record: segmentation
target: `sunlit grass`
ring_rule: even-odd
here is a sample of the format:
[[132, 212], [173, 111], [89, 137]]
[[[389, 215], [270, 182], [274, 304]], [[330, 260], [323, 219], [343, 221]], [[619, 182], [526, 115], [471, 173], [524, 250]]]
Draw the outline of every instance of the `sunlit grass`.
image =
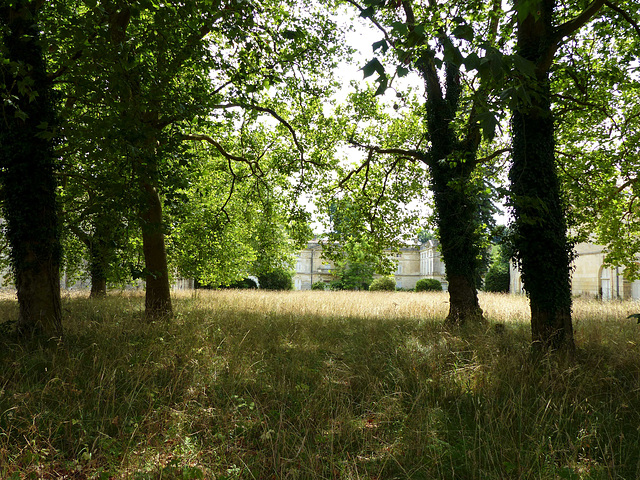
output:
[[[66, 341], [56, 349], [45, 350], [5, 338], [0, 355], [0, 478], [108, 478], [173, 479], [194, 478], [389, 479], [393, 478], [484, 479], [640, 479], [640, 327], [625, 317], [640, 310], [638, 304], [577, 299], [574, 308], [578, 352], [574, 358], [554, 357], [536, 360], [530, 356], [527, 300], [522, 297], [482, 294], [479, 300], [490, 323], [479, 327], [447, 329], [442, 323], [448, 308], [446, 293], [428, 293], [201, 291], [175, 297], [175, 318], [167, 323], [145, 324], [142, 314], [143, 300], [139, 294], [117, 295], [98, 301], [69, 295], [64, 302]], [[0, 322], [16, 317], [15, 299], [10, 295], [0, 298]]]

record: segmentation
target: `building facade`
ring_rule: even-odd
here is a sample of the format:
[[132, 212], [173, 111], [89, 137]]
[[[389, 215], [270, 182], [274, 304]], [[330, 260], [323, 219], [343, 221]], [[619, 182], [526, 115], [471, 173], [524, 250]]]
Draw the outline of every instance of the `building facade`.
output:
[[[575, 246], [576, 257], [573, 264], [574, 268], [572, 278], [572, 295], [587, 295], [605, 300], [620, 299], [629, 299], [640, 300], [640, 281], [629, 281], [624, 275], [624, 267], [608, 267], [603, 264], [605, 255], [603, 246], [590, 243], [580, 243]], [[510, 274], [510, 292], [518, 294], [524, 293], [519, 270], [512, 264]]]
[[[444, 266], [436, 241], [432, 240], [419, 246], [402, 248], [398, 254], [390, 254], [395, 265], [394, 276], [397, 288], [408, 289], [414, 289], [417, 281], [423, 278], [432, 278], [440, 281], [446, 291], [448, 285], [446, 281]], [[315, 240], [308, 243], [307, 247], [299, 253], [296, 263], [294, 281], [294, 289], [299, 290], [310, 290], [312, 285], [318, 282], [329, 283], [337, 279], [333, 276], [334, 266], [331, 262], [322, 257], [322, 246]]]

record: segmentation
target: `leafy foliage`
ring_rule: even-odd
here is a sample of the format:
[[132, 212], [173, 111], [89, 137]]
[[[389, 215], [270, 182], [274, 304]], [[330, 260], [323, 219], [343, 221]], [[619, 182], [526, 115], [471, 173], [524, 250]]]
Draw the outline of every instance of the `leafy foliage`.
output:
[[293, 290], [293, 274], [288, 270], [282, 268], [278, 268], [258, 275], [259, 286], [261, 289], [270, 290]]
[[484, 290], [489, 292], [508, 293], [510, 285], [510, 279], [509, 264], [494, 262], [487, 271], [484, 281]]
[[369, 287], [369, 291], [396, 291], [396, 283], [394, 277], [384, 276], [374, 280]]
[[317, 281], [319, 282], [314, 282], [311, 287], [311, 290], [315, 290], [324, 291], [329, 289], [330, 288], [328, 284], [326, 282], [322, 281]]
[[435, 279], [421, 279], [417, 281], [415, 289], [416, 292], [433, 291], [442, 291], [442, 286], [441, 282]]

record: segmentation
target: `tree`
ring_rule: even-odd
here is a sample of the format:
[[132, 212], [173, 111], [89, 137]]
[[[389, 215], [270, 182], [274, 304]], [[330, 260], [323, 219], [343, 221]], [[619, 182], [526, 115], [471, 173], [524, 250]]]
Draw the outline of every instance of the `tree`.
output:
[[442, 291], [442, 286], [441, 282], [436, 279], [421, 279], [417, 281], [415, 289], [416, 292], [429, 291]]
[[[222, 130], [233, 131], [243, 116], [258, 124], [258, 117], [270, 116], [278, 122], [277, 131], [290, 141], [285, 154], [284, 141], [275, 142], [281, 170], [290, 174], [295, 171], [291, 165], [299, 165], [301, 180], [310, 169], [321, 166], [321, 156], [305, 151], [309, 147], [294, 129], [295, 123], [285, 119], [291, 106], [300, 107], [302, 92], [312, 92], [320, 97], [331, 85], [317, 80], [327, 73], [310, 72], [319, 66], [330, 66], [335, 48], [332, 40], [335, 35], [332, 22], [320, 21], [313, 26], [320, 14], [309, 9], [302, 13], [297, 5], [284, 5], [278, 2], [263, 2], [259, 7], [264, 15], [254, 16], [256, 5], [250, 2], [215, 2], [205, 10], [199, 2], [130, 3], [106, 1], [98, 7], [90, 8], [86, 16], [93, 19], [94, 31], [85, 42], [79, 64], [71, 67], [74, 102], [87, 101], [90, 129], [103, 143], [100, 148], [111, 172], [125, 172], [133, 189], [122, 188], [130, 193], [127, 200], [137, 214], [145, 258], [146, 312], [149, 320], [171, 314], [168, 266], [165, 237], [179, 220], [174, 218], [168, 223], [162, 202], [187, 187], [183, 173], [192, 158], [184, 154], [184, 142], [207, 141], [225, 160], [233, 195], [236, 187], [234, 165], [247, 165], [255, 178], [262, 176], [260, 160], [266, 152], [250, 148], [253, 141], [243, 130], [236, 145], [252, 155], [232, 153], [233, 144], [227, 144], [214, 136]], [[300, 108], [294, 116], [312, 130], [315, 126], [306, 108]], [[112, 175], [116, 184], [121, 181]]]
[[11, 249], [11, 259], [17, 290], [19, 309], [18, 329], [24, 334], [41, 333], [50, 337], [60, 337], [62, 333], [59, 269], [60, 247], [57, 222], [54, 173], [56, 168], [53, 150], [56, 121], [51, 80], [47, 75], [39, 34], [39, 18], [41, 3], [21, 0], [0, 6], [0, 17], [3, 40], [1, 54], [3, 80], [2, 90], [4, 115], [0, 127], [0, 159], [3, 213], [7, 224], [7, 234]]
[[508, 250], [500, 245], [495, 245], [492, 254], [492, 262], [488, 269], [484, 279], [484, 290], [490, 292], [508, 293], [510, 286], [510, 258], [508, 254]]
[[559, 106], [555, 111], [556, 118], [557, 160], [560, 166], [560, 176], [569, 207], [569, 223], [575, 240], [598, 243], [606, 246], [605, 262], [613, 266], [624, 266], [625, 279], [636, 279], [640, 273], [637, 256], [640, 251], [637, 217], [638, 182], [637, 173], [640, 169], [640, 152], [639, 147], [640, 85], [634, 60], [640, 53], [640, 20], [635, 12], [609, 8], [603, 11], [603, 15], [594, 19], [589, 28], [579, 32], [562, 46], [555, 70], [560, 74], [553, 76], [552, 93]]
[[396, 291], [396, 283], [393, 277], [384, 276], [374, 280], [369, 287], [369, 291]]
[[[361, 16], [369, 18], [383, 31], [385, 38], [374, 44], [374, 49], [389, 50], [393, 52], [398, 63], [394, 77], [407, 75], [410, 66], [420, 75], [425, 87], [424, 116], [425, 134], [413, 149], [369, 146], [359, 142], [351, 142], [369, 151], [367, 170], [373, 155], [394, 155], [398, 158], [409, 158], [423, 163], [429, 169], [431, 190], [433, 194], [439, 236], [449, 284], [450, 308], [447, 321], [454, 324], [482, 320], [482, 313], [477, 299], [476, 284], [480, 264], [482, 228], [479, 212], [479, 192], [485, 188], [477, 175], [478, 166], [504, 152], [500, 150], [482, 158], [478, 155], [481, 147], [482, 133], [489, 139], [493, 137], [496, 120], [487, 110], [486, 102], [492, 91], [486, 83], [494, 80], [483, 75], [479, 80], [469, 77], [467, 83], [474, 87], [465, 90], [462, 79], [465, 74], [463, 63], [468, 70], [479, 68], [480, 60], [476, 53], [470, 52], [465, 60], [462, 55], [462, 40], [471, 46], [476, 35], [474, 28], [479, 30], [478, 34], [488, 40], [482, 44], [489, 51], [496, 39], [501, 6], [500, 2], [470, 6], [467, 10], [432, 4], [428, 8], [407, 0], [389, 5], [373, 0], [369, 0], [362, 6], [353, 1], [348, 1], [360, 10]], [[378, 73], [379, 93], [383, 93], [389, 86], [390, 80], [379, 60], [375, 57], [363, 69], [366, 76]], [[474, 26], [464, 19], [464, 15], [479, 23]], [[448, 7], [455, 11], [455, 16], [445, 11]]]
[[[512, 103], [512, 166], [510, 171], [511, 199], [515, 217], [514, 228], [514, 248], [521, 269], [523, 284], [530, 298], [532, 335], [534, 345], [543, 350], [574, 350], [573, 329], [571, 319], [571, 298], [570, 275], [571, 249], [567, 240], [565, 215], [556, 168], [554, 119], [552, 109], [550, 74], [557, 53], [565, 38], [573, 35], [597, 15], [606, 2], [602, 0], [593, 0], [583, 11], [575, 12], [572, 5], [559, 13], [553, 0], [516, 0], [515, 5], [517, 16], [517, 52], [530, 67], [530, 73], [521, 79], [519, 96]], [[561, 19], [569, 19], [562, 23], [556, 24]]]

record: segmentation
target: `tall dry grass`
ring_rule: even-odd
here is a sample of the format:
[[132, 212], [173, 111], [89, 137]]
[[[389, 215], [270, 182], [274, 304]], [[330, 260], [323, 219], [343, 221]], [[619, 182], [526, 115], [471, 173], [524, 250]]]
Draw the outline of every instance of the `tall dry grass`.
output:
[[[527, 301], [522, 297], [482, 294], [479, 301], [491, 323], [478, 327], [445, 329], [442, 321], [448, 309], [446, 294], [424, 293], [203, 291], [175, 296], [175, 318], [165, 323], [145, 324], [142, 314], [143, 300], [139, 295], [115, 295], [98, 302], [75, 296], [64, 299], [66, 341], [54, 350], [17, 342], [5, 335], [0, 353], [0, 478], [100, 478], [179, 479], [187, 478], [380, 479], [404, 478], [479, 479], [640, 479], [640, 388], [639, 327], [625, 317], [637, 310], [637, 304], [576, 299], [574, 310], [578, 353], [572, 358], [557, 356], [539, 359], [530, 356]], [[16, 316], [15, 300], [0, 299], [0, 321]]]

